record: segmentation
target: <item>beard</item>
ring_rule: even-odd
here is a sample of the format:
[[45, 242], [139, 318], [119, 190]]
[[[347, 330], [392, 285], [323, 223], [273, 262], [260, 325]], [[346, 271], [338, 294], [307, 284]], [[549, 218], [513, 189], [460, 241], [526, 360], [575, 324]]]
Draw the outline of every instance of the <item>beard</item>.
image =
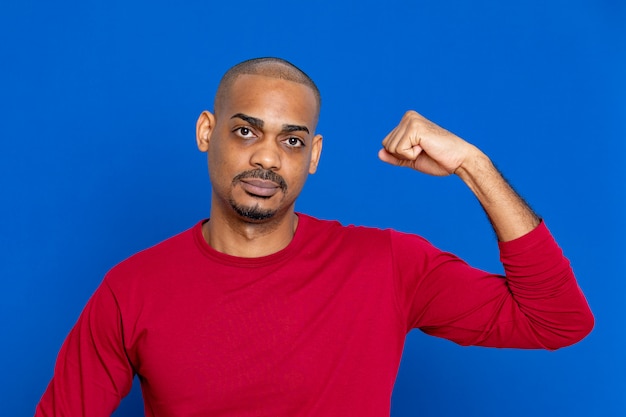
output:
[[249, 220], [256, 222], [266, 220], [272, 218], [277, 212], [277, 210], [269, 209], [261, 209], [258, 204], [254, 206], [245, 206], [237, 204], [232, 198], [229, 202], [234, 211], [240, 216]]
[[[256, 222], [266, 220], [271, 218], [279, 211], [275, 209], [261, 209], [258, 204], [251, 206], [246, 206], [238, 204], [230, 197], [229, 202], [234, 211], [240, 216], [251, 221]], [[287, 185], [285, 180], [281, 176], [270, 170], [256, 169], [243, 172], [239, 174], [233, 179], [232, 184], [234, 186], [243, 179], [248, 178], [257, 178], [266, 180], [270, 180], [278, 184], [284, 195], [287, 191]]]

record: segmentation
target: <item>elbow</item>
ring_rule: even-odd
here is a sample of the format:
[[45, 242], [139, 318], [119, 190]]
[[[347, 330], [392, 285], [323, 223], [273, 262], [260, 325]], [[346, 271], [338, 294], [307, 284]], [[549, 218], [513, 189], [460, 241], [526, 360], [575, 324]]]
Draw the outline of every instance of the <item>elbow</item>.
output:
[[551, 343], [546, 346], [549, 350], [556, 350], [562, 348], [571, 346], [579, 342], [589, 335], [593, 329], [595, 324], [595, 320], [593, 315], [588, 308], [577, 317], [575, 321], [569, 323], [569, 326], [561, 332], [561, 337]]
[[584, 333], [581, 339], [585, 337], [589, 334], [590, 334], [594, 327], [595, 323], [595, 319], [590, 309], [587, 309], [586, 320], [585, 322]]
[[590, 334], [593, 329], [595, 324], [595, 320], [593, 315], [588, 307], [583, 316], [584, 317], [580, 320], [579, 325], [578, 337], [571, 344], [577, 343], [583, 339]]

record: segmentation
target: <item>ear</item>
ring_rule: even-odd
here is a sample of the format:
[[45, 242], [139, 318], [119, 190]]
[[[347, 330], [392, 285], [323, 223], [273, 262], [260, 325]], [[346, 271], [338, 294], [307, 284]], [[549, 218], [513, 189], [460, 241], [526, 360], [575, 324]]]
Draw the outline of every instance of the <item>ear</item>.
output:
[[200, 115], [197, 121], [196, 128], [196, 138], [198, 149], [202, 152], [207, 152], [209, 148], [209, 145], [211, 134], [215, 126], [215, 118], [213, 114], [208, 111], [203, 111]]
[[308, 173], [313, 175], [316, 171], [321, 156], [323, 137], [320, 135], [315, 135], [312, 141], [312, 151], [310, 163]]

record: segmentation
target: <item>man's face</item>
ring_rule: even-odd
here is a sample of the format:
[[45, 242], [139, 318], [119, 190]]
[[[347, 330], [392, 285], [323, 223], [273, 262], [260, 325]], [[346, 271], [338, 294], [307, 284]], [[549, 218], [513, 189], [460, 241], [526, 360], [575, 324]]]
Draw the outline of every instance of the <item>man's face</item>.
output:
[[[317, 121], [318, 107], [313, 91], [305, 85], [280, 79], [256, 75], [240, 75], [217, 107], [212, 128], [208, 130], [204, 143], [200, 127], [198, 133], [198, 143], [201, 150], [208, 152], [209, 172], [213, 188], [212, 210], [221, 210], [227, 215], [234, 213], [247, 221], [260, 222], [291, 211], [308, 175], [315, 172], [321, 151], [322, 137], [314, 134]], [[203, 116], [210, 122], [211, 115], [204, 112], [199, 121], [199, 127]]]

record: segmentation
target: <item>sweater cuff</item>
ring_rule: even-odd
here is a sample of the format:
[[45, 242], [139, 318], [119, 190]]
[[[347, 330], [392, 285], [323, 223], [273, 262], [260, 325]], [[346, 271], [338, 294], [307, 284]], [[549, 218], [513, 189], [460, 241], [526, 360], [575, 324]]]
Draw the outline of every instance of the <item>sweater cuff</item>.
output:
[[526, 234], [516, 239], [505, 242], [498, 242], [498, 244], [501, 256], [505, 258], [512, 255], [526, 252], [544, 244], [549, 241], [556, 243], [552, 235], [542, 219], [538, 226]]

